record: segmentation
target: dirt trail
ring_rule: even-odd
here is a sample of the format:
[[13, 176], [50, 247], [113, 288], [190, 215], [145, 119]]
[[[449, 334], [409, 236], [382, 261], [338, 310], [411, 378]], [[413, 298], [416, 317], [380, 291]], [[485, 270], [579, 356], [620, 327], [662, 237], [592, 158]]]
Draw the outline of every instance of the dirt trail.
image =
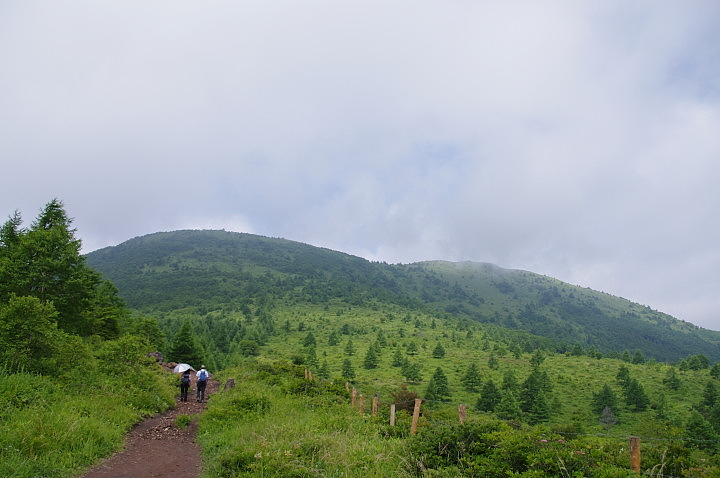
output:
[[[180, 415], [200, 415], [208, 404], [195, 402], [195, 384], [193, 383], [187, 403], [179, 401], [179, 394], [174, 408], [137, 424], [126, 437], [124, 449], [118, 452], [86, 473], [82, 478], [98, 478], [119, 477], [136, 478], [140, 477], [169, 478], [198, 478], [201, 472], [201, 463], [200, 449], [195, 440], [197, 429], [197, 416], [188, 427], [178, 428], [174, 420]], [[211, 378], [208, 382], [206, 392], [206, 399], [219, 390], [219, 382]]]

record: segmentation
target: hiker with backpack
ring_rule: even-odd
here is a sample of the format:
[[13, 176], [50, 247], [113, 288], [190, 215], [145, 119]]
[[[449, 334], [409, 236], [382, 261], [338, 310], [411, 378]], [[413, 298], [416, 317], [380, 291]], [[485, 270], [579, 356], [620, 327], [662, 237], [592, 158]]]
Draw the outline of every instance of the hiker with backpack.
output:
[[180, 383], [180, 401], [187, 401], [189, 387], [190, 389], [191, 381], [190, 370], [187, 370], [182, 373]]
[[209, 374], [206, 369], [204, 365], [202, 365], [200, 370], [196, 373], [197, 381], [197, 401], [200, 402], [204, 401], [204, 396], [208, 378], [209, 378]]

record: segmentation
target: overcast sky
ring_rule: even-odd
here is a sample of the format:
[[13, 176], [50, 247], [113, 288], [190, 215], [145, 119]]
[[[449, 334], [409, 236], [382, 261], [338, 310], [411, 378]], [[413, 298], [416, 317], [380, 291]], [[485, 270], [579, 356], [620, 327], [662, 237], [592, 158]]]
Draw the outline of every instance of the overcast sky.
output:
[[720, 330], [720, 5], [715, 1], [592, 1], [366, 0], [66, 1], [4, 0], [0, 4], [0, 213], [3, 222], [17, 209], [28, 224], [53, 197], [63, 201], [87, 252], [157, 231], [212, 228], [286, 238], [390, 263], [430, 260], [475, 261], [528, 270], [630, 299], [703, 327]]

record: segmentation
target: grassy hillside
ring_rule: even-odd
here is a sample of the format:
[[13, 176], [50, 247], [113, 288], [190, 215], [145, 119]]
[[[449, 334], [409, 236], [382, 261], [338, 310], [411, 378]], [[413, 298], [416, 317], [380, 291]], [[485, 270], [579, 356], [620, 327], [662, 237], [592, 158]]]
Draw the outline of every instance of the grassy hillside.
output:
[[[640, 436], [644, 442], [644, 469], [649, 476], [718, 476], [720, 454], [720, 363], [699, 346], [713, 347], [716, 336], [634, 304], [522, 271], [508, 271], [486, 264], [427, 263], [406, 265], [374, 264], [349, 255], [282, 240], [214, 231], [187, 231], [151, 235], [91, 254], [87, 261], [112, 279], [134, 310], [127, 310], [112, 283], [100, 281], [95, 270], [81, 268], [91, 289], [69, 302], [84, 308], [83, 336], [62, 331], [67, 313], [52, 307], [65, 296], [19, 296], [13, 291], [48, 277], [44, 266], [58, 262], [53, 253], [67, 248], [37, 246], [34, 237], [73, 239], [38, 228], [3, 242], [4, 288], [9, 299], [0, 305], [0, 334], [4, 348], [0, 386], [0, 476], [72, 476], [117, 448], [132, 422], [172, 405], [176, 378], [161, 372], [147, 352], [161, 349], [168, 360], [207, 364], [218, 379], [235, 378], [238, 386], [212, 398], [208, 413], [202, 418], [198, 439], [203, 447], [205, 476], [584, 476], [613, 477], [628, 475], [627, 436]], [[649, 359], [644, 353], [666, 335], [667, 356], [682, 357], [671, 364]], [[645, 347], [623, 352], [621, 338], [605, 328], [619, 328]], [[423, 401], [417, 435], [408, 432], [410, 405]], [[397, 425], [388, 424], [391, 404], [399, 409]], [[365, 408], [348, 406], [351, 388]], [[459, 406], [468, 407], [466, 424], [458, 425]], [[379, 401], [379, 414], [369, 415], [371, 397]], [[59, 279], [54, 285], [74, 284], [73, 279]], [[599, 336], [613, 341], [596, 345]]]
[[[547, 477], [615, 477], [638, 476], [630, 471], [629, 439], [625, 431], [584, 429], [543, 425], [529, 426], [469, 408], [464, 425], [459, 425], [456, 403], [423, 403], [416, 434], [411, 433], [411, 415], [400, 409], [392, 426], [389, 421], [389, 403], [383, 399], [375, 415], [367, 403], [364, 409], [351, 406], [351, 396], [342, 383], [303, 378], [303, 368], [280, 361], [260, 360], [247, 362], [222, 372], [222, 378], [233, 377], [239, 382], [237, 386], [214, 397], [200, 423], [200, 442], [205, 452], [205, 476], [303, 476], [499, 477], [504, 476]], [[659, 436], [641, 428], [642, 476], [712, 477], [720, 471], [718, 455], [697, 448], [698, 441], [667, 425]]]
[[[377, 264], [344, 254], [289, 241], [215, 231], [184, 231], [146, 236], [90, 255], [87, 261], [113, 281], [134, 308], [157, 319], [171, 343], [180, 323], [190, 327], [203, 361], [222, 378], [235, 377], [240, 389], [211, 404], [218, 407], [200, 427], [210, 476], [257, 476], [279, 474], [290, 476], [340, 476], [355, 468], [373, 476], [568, 476], [592, 468], [594, 476], [626, 476], [629, 459], [626, 452], [628, 436], [641, 436], [646, 444], [647, 471], [678, 476], [713, 476], [717, 471], [720, 442], [720, 373], [713, 334], [629, 301], [527, 272], [507, 270], [488, 264], [432, 262], [406, 265]], [[415, 396], [424, 400], [419, 439], [407, 437], [408, 414], [401, 412], [402, 427], [389, 429], [385, 423], [390, 405], [406, 406]], [[345, 381], [363, 396], [366, 408], [360, 418], [348, 409]], [[467, 405], [470, 427], [456, 427], [458, 406]], [[368, 418], [371, 397], [378, 397], [382, 418]], [[318, 379], [310, 383], [300, 377], [305, 369]], [[433, 456], [443, 449], [455, 450], [448, 456]], [[474, 449], [480, 441], [488, 447]]]
[[434, 262], [399, 265], [371, 262], [346, 254], [291, 241], [222, 231], [177, 231], [138, 237], [117, 246], [95, 251], [87, 256], [88, 264], [113, 282], [132, 308], [161, 316], [177, 310], [187, 310], [198, 316], [214, 311], [246, 318], [261, 309], [336, 301], [352, 306], [371, 307], [390, 306], [433, 315], [440, 319], [452, 318], [465, 322], [491, 324], [541, 337], [560, 351], [574, 345], [608, 354], [640, 351], [644, 356], [666, 361], [678, 360], [692, 354], [704, 354], [712, 360], [720, 360], [720, 333], [703, 329], [630, 301], [525, 271], [507, 270], [490, 264]]

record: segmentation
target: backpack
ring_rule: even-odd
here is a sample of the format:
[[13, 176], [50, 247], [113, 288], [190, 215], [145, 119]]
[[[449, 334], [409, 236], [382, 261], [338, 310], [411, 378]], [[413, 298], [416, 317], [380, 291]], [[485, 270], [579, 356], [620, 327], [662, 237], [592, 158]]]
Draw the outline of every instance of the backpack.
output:
[[190, 382], [190, 374], [188, 373], [184, 373], [181, 379], [181, 383], [184, 384], [189, 384]]
[[207, 377], [207, 373], [205, 370], [201, 370], [200, 372], [199, 379], [201, 381], [206, 381]]

